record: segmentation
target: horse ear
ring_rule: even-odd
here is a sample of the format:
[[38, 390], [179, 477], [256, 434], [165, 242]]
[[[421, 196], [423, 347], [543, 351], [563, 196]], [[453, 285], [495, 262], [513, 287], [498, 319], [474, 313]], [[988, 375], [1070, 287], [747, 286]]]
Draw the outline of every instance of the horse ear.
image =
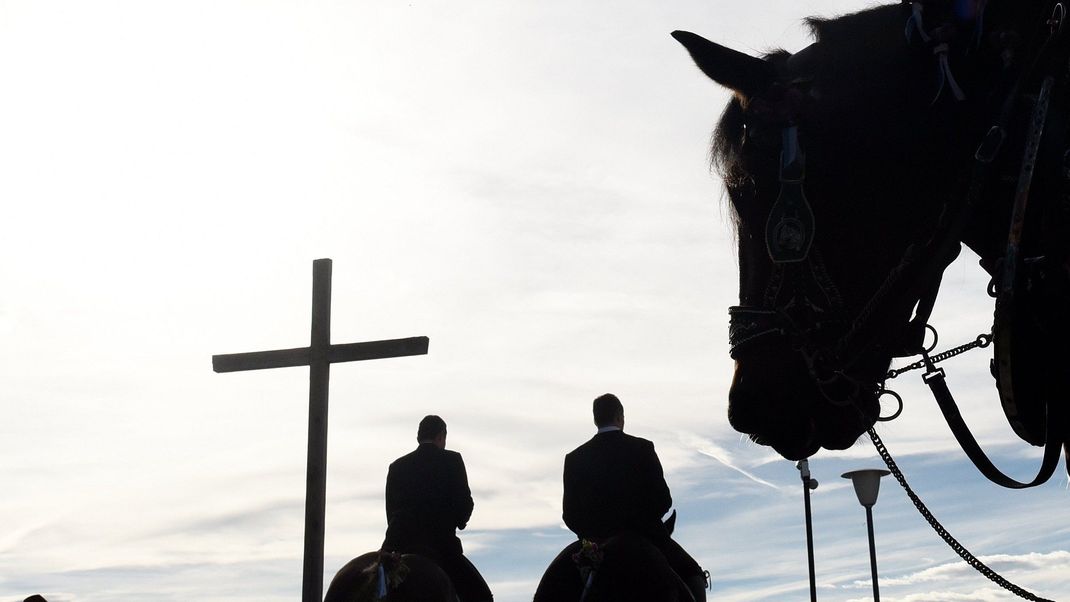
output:
[[717, 44], [693, 33], [679, 30], [670, 34], [686, 48], [701, 71], [716, 82], [746, 97], [751, 97], [765, 91], [775, 80], [775, 69], [771, 64], [763, 60]]

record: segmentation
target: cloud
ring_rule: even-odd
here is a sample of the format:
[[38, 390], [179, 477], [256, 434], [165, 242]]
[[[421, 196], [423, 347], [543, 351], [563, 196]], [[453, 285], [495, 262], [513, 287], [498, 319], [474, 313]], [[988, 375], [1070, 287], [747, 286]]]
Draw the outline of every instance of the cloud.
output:
[[193, 599], [244, 602], [280, 602], [299, 598], [301, 559], [295, 555], [289, 558], [262, 558], [203, 563], [181, 562], [111, 564], [88, 570], [50, 571], [46, 573], [30, 573], [4, 580], [0, 586], [0, 598], [7, 602], [6, 596], [12, 596], [12, 602], [34, 593], [41, 593], [51, 602], [143, 602], [150, 599], [156, 602], [179, 602]]
[[[1059, 550], [1047, 553], [1032, 553], [1016, 555], [1002, 554], [977, 557], [980, 561], [998, 573], [1008, 573], [1016, 571], [1046, 572], [1051, 571], [1064, 571], [1063, 574], [1070, 575], [1070, 551]], [[942, 564], [897, 578], [882, 578], [880, 584], [890, 586], [937, 582], [972, 576], [975, 570], [964, 562], [955, 562]], [[870, 587], [869, 583], [855, 582], [856, 587]]]
[[751, 472], [737, 465], [731, 454], [721, 447], [710, 442], [706, 442], [706, 444], [695, 451], [703, 455], [712, 458], [728, 468], [742, 475], [751, 481], [762, 486], [778, 491], [783, 491], [783, 487], [770, 482], [757, 476]]
[[[1010, 602], [1020, 598], [1004, 590], [989, 588], [983, 588], [971, 591], [967, 593], [935, 591], [911, 594], [902, 597], [892, 596], [887, 596], [882, 589], [880, 597], [888, 602]], [[872, 600], [872, 596], [859, 598], [849, 598], [843, 602], [867, 602]]]
[[[985, 587], [973, 585], [985, 578], [963, 561], [941, 564], [898, 577], [881, 577], [879, 583], [882, 598], [895, 602], [1003, 602], [1019, 599], [1013, 593], [991, 584]], [[1062, 599], [1070, 593], [1067, 589], [1066, 575], [1070, 573], [1070, 551], [1057, 550], [1048, 553], [998, 554], [978, 557], [982, 562], [1009, 581], [1038, 596], [1051, 599]], [[857, 580], [837, 587], [842, 590], [870, 590], [872, 586], [870, 580]], [[848, 602], [867, 600], [868, 598], [850, 598]]]
[[146, 535], [146, 537], [154, 537], [180, 534], [186, 536], [195, 536], [203, 534], [214, 534], [260, 532], [277, 524], [282, 519], [301, 515], [304, 507], [303, 499], [291, 499], [282, 500], [257, 504], [238, 510], [229, 511], [183, 520], [170, 525], [163, 531]]

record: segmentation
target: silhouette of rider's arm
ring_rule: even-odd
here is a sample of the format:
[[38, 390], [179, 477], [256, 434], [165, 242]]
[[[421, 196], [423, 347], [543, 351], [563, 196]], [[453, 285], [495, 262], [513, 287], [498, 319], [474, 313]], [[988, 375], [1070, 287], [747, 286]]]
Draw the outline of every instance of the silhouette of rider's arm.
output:
[[451, 493], [452, 503], [454, 514], [454, 523], [459, 530], [465, 529], [473, 511], [474, 503], [468, 482], [465, 465], [460, 454], [456, 454], [455, 476]]
[[562, 517], [567, 527], [581, 538], [597, 537], [608, 530], [605, 508], [601, 509], [597, 508], [598, 502], [592, 494], [592, 484], [585, 482], [587, 477], [573, 455], [569, 454], [565, 456], [564, 471], [564, 490], [562, 506]]
[[396, 476], [393, 463], [389, 468], [386, 482], [385, 497], [385, 506], [387, 522], [389, 526], [400, 518], [402, 510], [402, 501], [405, 495], [401, 490], [400, 479]]
[[642, 452], [636, 456], [637, 490], [636, 503], [634, 507], [634, 524], [638, 526], [661, 522], [661, 518], [671, 509], [672, 500], [669, 488], [665, 480], [663, 469], [652, 442], [643, 440]]

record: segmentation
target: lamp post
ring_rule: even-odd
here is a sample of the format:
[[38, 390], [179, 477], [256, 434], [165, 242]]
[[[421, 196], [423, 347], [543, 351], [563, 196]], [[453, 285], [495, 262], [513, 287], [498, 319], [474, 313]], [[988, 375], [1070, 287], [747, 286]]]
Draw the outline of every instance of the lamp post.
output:
[[810, 492], [818, 487], [818, 481], [811, 476], [807, 459], [802, 459], [795, 466], [800, 472], [801, 479], [803, 484], [804, 496], [805, 520], [807, 543], [808, 559], [809, 579], [811, 602], [817, 602], [813, 538], [812, 526]]
[[891, 473], [884, 469], [863, 469], [845, 473], [841, 476], [852, 480], [857, 498], [860, 504], [865, 507], [866, 512], [874, 602], [879, 602], [879, 595], [873, 524], [872, 507], [876, 503], [879, 491], [880, 478]]

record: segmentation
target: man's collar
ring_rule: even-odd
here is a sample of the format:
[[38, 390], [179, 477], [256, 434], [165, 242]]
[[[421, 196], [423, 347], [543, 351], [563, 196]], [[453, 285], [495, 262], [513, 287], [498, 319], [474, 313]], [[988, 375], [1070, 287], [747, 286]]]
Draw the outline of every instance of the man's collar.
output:
[[598, 427], [597, 433], [600, 434], [608, 432], [618, 431], [622, 431], [622, 428], [614, 425], [610, 425], [608, 426]]

